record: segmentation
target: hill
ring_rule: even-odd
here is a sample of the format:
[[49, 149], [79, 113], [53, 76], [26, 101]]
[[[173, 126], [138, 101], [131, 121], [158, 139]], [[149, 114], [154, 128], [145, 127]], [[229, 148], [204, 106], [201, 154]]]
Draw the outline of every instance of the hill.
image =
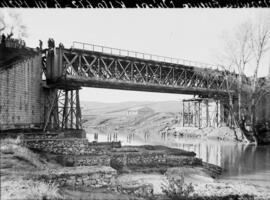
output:
[[155, 112], [170, 113], [175, 113], [180, 112], [182, 108], [182, 104], [178, 101], [174, 101], [154, 102], [131, 102], [111, 103], [90, 102], [81, 102], [82, 110], [82, 112], [84, 116], [91, 115], [117, 115], [117, 116], [125, 114], [130, 109], [132, 109], [141, 106], [146, 106], [150, 108]]

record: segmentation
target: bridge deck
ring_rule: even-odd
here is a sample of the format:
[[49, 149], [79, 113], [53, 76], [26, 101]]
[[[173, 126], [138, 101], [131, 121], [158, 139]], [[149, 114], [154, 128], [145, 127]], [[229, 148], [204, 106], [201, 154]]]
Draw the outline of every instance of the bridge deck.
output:
[[170, 58], [160, 58], [156, 56], [157, 59], [153, 59], [154, 55], [144, 54], [140, 57], [131, 55], [137, 53], [128, 51], [126, 54], [121, 54], [121, 50], [118, 54], [114, 54], [112, 49], [109, 54], [102, 49], [99, 51], [93, 48], [92, 50], [80, 49], [71, 49], [57, 48], [53, 51], [48, 52], [47, 59], [47, 81], [51, 86], [61, 88], [92, 87], [107, 88], [128, 90], [132, 90], [156, 92], [168, 93], [191, 94], [197, 94], [203, 96], [216, 95], [227, 96], [228, 92], [234, 93], [237, 89], [237, 74], [230, 74], [226, 72], [207, 68], [205, 64], [200, 67], [199, 63], [192, 65], [192, 62], [185, 61], [186, 65], [176, 59]]

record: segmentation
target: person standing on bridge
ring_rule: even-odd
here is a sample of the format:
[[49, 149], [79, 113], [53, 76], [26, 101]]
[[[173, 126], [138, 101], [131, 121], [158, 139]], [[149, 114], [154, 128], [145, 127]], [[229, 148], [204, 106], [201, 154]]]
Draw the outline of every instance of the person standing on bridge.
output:
[[1, 45], [4, 47], [6, 47], [6, 38], [5, 34], [2, 34], [1, 41]]
[[39, 40], [39, 49], [42, 50], [43, 46], [42, 48], [43, 44], [42, 40]]
[[48, 48], [50, 49], [54, 49], [55, 45], [55, 43], [53, 39], [51, 38], [49, 38], [48, 43]]

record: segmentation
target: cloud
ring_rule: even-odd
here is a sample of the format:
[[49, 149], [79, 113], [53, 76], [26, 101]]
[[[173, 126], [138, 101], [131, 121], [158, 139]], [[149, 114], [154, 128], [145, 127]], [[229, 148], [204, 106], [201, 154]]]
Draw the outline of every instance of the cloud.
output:
[[15, 38], [28, 38], [27, 27], [24, 23], [22, 17], [19, 13], [13, 11], [5, 10], [1, 10], [0, 13], [0, 33], [4, 32], [2, 33], [8, 34], [12, 32]]

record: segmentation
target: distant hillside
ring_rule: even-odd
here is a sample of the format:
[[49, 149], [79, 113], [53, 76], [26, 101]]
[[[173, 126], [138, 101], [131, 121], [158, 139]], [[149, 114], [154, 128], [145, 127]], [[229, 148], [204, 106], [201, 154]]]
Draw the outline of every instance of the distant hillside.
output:
[[154, 102], [131, 102], [111, 103], [90, 102], [81, 102], [82, 110], [82, 114], [85, 115], [108, 115], [106, 114], [113, 115], [120, 115], [125, 113], [130, 109], [135, 108], [139, 106], [146, 106], [154, 110], [154, 112], [166, 113], [176, 113], [181, 111], [182, 107], [180, 101], [174, 101]]
[[[122, 138], [126, 138], [129, 134], [134, 133], [136, 138], [143, 140], [146, 133], [151, 134], [151, 138], [156, 137], [160, 138], [160, 133], [167, 128], [172, 126], [177, 123], [177, 119], [182, 108], [181, 105], [182, 105], [180, 101], [167, 101], [163, 102], [132, 102], [110, 103], [88, 102], [81, 102], [83, 119], [83, 127], [88, 134], [92, 134], [91, 139], [94, 132], [105, 137], [109, 133], [113, 133], [116, 131]], [[154, 111], [154, 113], [152, 112], [136, 114], [128, 114], [128, 110], [135, 110], [140, 107], [147, 107]]]

